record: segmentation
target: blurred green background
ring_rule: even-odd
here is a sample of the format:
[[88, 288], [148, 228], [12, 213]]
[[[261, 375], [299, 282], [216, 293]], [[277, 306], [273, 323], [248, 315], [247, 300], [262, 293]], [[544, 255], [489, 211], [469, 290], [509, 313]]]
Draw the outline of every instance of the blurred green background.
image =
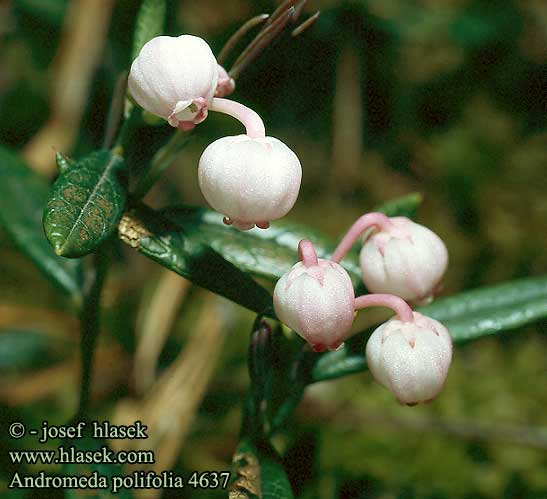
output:
[[[384, 201], [418, 190], [425, 197], [417, 219], [440, 235], [449, 249], [451, 261], [442, 295], [547, 271], [547, 153], [546, 92], [547, 4], [542, 0], [372, 0], [355, 1], [309, 0], [306, 14], [322, 10], [319, 20], [299, 38], [283, 38], [261, 56], [240, 78], [233, 98], [253, 108], [264, 118], [269, 134], [281, 138], [300, 156], [304, 171], [302, 192], [290, 217], [339, 238], [356, 217]], [[349, 498], [547, 498], [547, 344], [544, 323], [458, 348], [445, 390], [432, 405], [402, 408], [365, 373], [310, 388], [288, 432], [276, 440], [297, 496], [312, 499]], [[118, 256], [104, 293], [104, 310], [93, 394], [95, 415], [124, 423], [140, 419], [159, 430], [142, 448], [154, 448], [160, 462], [184, 476], [195, 470], [227, 470], [237, 441], [242, 401], [247, 387], [246, 356], [251, 314], [166, 272], [125, 248]], [[34, 168], [51, 177], [55, 149], [78, 157], [101, 146], [111, 94], [120, 71], [128, 68], [133, 26], [139, 2], [127, 0], [10, 0], [0, 3], [0, 141], [20, 151]], [[43, 419], [60, 424], [71, 418], [77, 402], [78, 364], [78, 326], [72, 308], [0, 231], [0, 416], [2, 428], [15, 419], [38, 427]], [[206, 38], [216, 53], [246, 18], [275, 9], [276, 1], [168, 1], [168, 34], [192, 33]], [[199, 156], [208, 143], [221, 136], [240, 133], [240, 126], [229, 118], [215, 114], [197, 128], [194, 140], [146, 199], [154, 207], [181, 202], [204, 205], [195, 174]], [[16, 468], [7, 458], [7, 449], [38, 448], [32, 439], [10, 440], [3, 429], [0, 462], [0, 492], [10, 497], [60, 497], [59, 493], [40, 491], [21, 494], [6, 489], [6, 482]], [[164, 126], [140, 129], [130, 161], [136, 167], [146, 161], [171, 130]], [[227, 492], [186, 490], [179, 496], [166, 491], [162, 497], [225, 497]], [[360, 314], [355, 330], [384, 317], [376, 314]]]

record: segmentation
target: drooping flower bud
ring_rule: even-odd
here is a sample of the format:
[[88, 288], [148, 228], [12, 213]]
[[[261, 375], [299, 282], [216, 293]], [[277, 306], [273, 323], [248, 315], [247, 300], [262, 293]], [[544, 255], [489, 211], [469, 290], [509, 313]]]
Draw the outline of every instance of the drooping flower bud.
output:
[[267, 228], [270, 220], [279, 219], [288, 213], [296, 201], [300, 186], [302, 171], [298, 158], [284, 143], [274, 137], [264, 137], [252, 138], [247, 135], [240, 135], [221, 138], [209, 145], [200, 158], [198, 173], [200, 188], [206, 200], [213, 208], [226, 216], [225, 222], [243, 230], [252, 228], [256, 225], [262, 228]]
[[349, 333], [354, 317], [354, 292], [349, 274], [338, 264], [328, 260], [318, 259], [309, 241], [301, 241], [299, 247], [301, 260], [277, 282], [274, 292], [274, 309], [279, 319], [305, 339], [315, 351], [320, 352], [329, 349], [334, 350], [340, 346]]
[[378, 293], [390, 293], [416, 303], [426, 303], [430, 301], [444, 274], [448, 261], [448, 255], [446, 247], [441, 239], [429, 229], [412, 221], [405, 217], [396, 217], [388, 219], [391, 223], [373, 232], [366, 240], [361, 250], [360, 257], [361, 271], [364, 283], [371, 292]]
[[221, 65], [218, 65], [218, 78], [217, 87], [215, 93], [215, 97], [224, 97], [230, 95], [234, 92], [235, 88], [235, 82], [234, 80]]
[[134, 99], [147, 111], [166, 119], [172, 126], [190, 130], [194, 124], [202, 122], [207, 116], [207, 107], [213, 97], [217, 87], [218, 73], [217, 62], [208, 44], [201, 38], [190, 35], [182, 35], [178, 37], [160, 36], [154, 38], [145, 44], [131, 66], [128, 82], [129, 89]]
[[452, 344], [449, 332], [441, 323], [414, 311], [412, 322], [404, 322], [397, 318], [391, 319], [376, 329], [369, 339], [366, 348], [367, 364], [375, 380], [392, 392], [401, 404], [413, 405], [433, 400], [443, 387], [451, 361], [452, 351]]

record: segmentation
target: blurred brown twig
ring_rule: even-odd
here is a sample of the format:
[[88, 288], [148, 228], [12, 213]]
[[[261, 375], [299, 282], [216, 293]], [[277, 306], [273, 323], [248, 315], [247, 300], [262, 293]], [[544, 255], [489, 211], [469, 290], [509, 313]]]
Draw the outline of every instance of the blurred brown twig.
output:
[[400, 417], [383, 413], [364, 412], [364, 411], [325, 405], [320, 401], [308, 396], [297, 412], [307, 421], [314, 420], [328, 420], [330, 424], [353, 428], [360, 428], [367, 427], [370, 431], [372, 426], [381, 426], [400, 431], [429, 432], [439, 432], [456, 438], [468, 440], [482, 440], [494, 442], [506, 442], [512, 444], [547, 450], [547, 428], [527, 425], [494, 424], [468, 420], [445, 420], [429, 417]]
[[[243, 71], [262, 53], [264, 49], [272, 44], [285, 30], [287, 26], [295, 24], [299, 19], [307, 0], [286, 0], [270, 15], [264, 14], [253, 18], [246, 22], [226, 43], [219, 55], [219, 62], [223, 63], [244, 35], [248, 33], [250, 29], [262, 22], [266, 21], [263, 27], [259, 32], [235, 60], [228, 72], [235, 81]], [[321, 13], [317, 12], [294, 29], [292, 31], [292, 36], [298, 36], [313, 24]]]
[[50, 94], [50, 105], [51, 113], [47, 122], [25, 147], [24, 155], [29, 164], [36, 170], [48, 176], [55, 175], [55, 157], [52, 148], [65, 153], [70, 153], [77, 136], [95, 70], [100, 61], [104, 46], [114, 4], [114, 0], [73, 0], [69, 5], [64, 21], [62, 38], [53, 64], [52, 83]]
[[177, 315], [178, 310], [190, 287], [189, 281], [168, 270], [163, 270], [152, 295], [144, 294], [137, 320], [137, 331], [138, 341], [135, 356], [134, 376], [137, 393], [144, 394], [154, 381], [157, 362]]

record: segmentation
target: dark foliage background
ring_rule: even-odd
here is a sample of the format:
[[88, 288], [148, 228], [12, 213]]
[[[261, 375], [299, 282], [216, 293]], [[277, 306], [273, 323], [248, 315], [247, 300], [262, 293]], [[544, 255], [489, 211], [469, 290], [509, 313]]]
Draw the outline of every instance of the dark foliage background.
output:
[[[338, 238], [357, 216], [386, 200], [418, 190], [425, 197], [418, 219], [443, 237], [452, 256], [443, 295], [508, 279], [543, 274], [547, 268], [547, 208], [545, 90], [547, 7], [542, 0], [390, 0], [346, 1], [310, 0], [308, 11], [323, 11], [317, 23], [301, 37], [281, 40], [243, 73], [233, 97], [261, 113], [271, 135], [280, 137], [298, 153], [305, 171], [301, 196], [290, 217]], [[276, 440], [298, 498], [547, 498], [546, 339], [544, 322], [522, 330], [479, 341], [457, 350], [446, 388], [435, 403], [410, 409], [401, 407], [367, 373], [311, 387], [288, 432]], [[238, 436], [241, 404], [248, 382], [245, 360], [251, 314], [203, 290], [191, 286], [128, 250], [118, 256], [107, 285], [93, 396], [96, 417], [118, 421], [157, 420], [173, 426], [169, 439], [180, 443], [174, 450], [160, 441], [146, 443], [176, 472], [228, 469]], [[53, 176], [54, 148], [78, 157], [100, 146], [111, 95], [119, 72], [128, 67], [133, 26], [139, 2], [127, 0], [12, 0], [0, 4], [0, 141], [20, 151], [37, 170]], [[72, 309], [0, 231], [0, 417], [3, 428], [16, 419], [38, 427], [44, 418], [53, 423], [65, 423], [74, 411], [77, 393], [77, 324]], [[192, 33], [206, 38], [217, 54], [227, 37], [248, 17], [273, 10], [274, 1], [169, 1], [169, 34]], [[146, 200], [156, 208], [178, 201], [204, 205], [197, 185], [196, 164], [203, 148], [217, 137], [240, 132], [238, 124], [218, 114], [199, 127], [195, 138]], [[0, 487], [8, 497], [47, 497], [42, 493], [18, 494], [4, 487], [14, 468], [7, 460], [6, 449], [37, 446], [31, 439], [9, 440], [3, 430]], [[164, 127], [141, 129], [131, 160], [138, 168], [169, 130]], [[146, 351], [161, 351], [159, 366], [148, 381], [138, 378], [147, 364]], [[77, 58], [67, 55], [84, 27], [88, 35]], [[370, 312], [358, 318], [356, 330], [383, 317]], [[224, 497], [225, 492], [186, 492], [184, 497]], [[168, 375], [174, 376], [173, 360], [181, 383], [167, 388]], [[166, 341], [153, 339], [156, 326], [170, 334]], [[139, 349], [137, 338], [151, 338], [151, 347]]]

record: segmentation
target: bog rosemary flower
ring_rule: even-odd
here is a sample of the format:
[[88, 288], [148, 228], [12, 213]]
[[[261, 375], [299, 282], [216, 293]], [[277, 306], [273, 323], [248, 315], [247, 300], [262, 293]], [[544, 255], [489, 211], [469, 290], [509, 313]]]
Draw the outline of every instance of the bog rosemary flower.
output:
[[332, 256], [334, 261], [340, 261], [357, 239], [368, 231], [360, 255], [360, 262], [363, 281], [369, 290], [375, 293], [390, 293], [416, 303], [426, 303], [430, 301], [444, 274], [448, 261], [448, 255], [446, 247], [441, 239], [429, 229], [404, 217], [396, 217], [390, 218], [380, 213], [368, 213], [359, 218], [350, 229]]
[[319, 352], [329, 349], [337, 349], [343, 342], [350, 330], [354, 315], [354, 291], [348, 274], [341, 266], [328, 260], [318, 258], [312, 244], [304, 239], [299, 245], [299, 253], [300, 261], [278, 281], [274, 291], [274, 308], [279, 319], [295, 331], [310, 344], [313, 350]]
[[[350, 332], [355, 311], [369, 307], [385, 307], [394, 310], [396, 316], [376, 329], [369, 339], [366, 348], [367, 363], [374, 378], [395, 394], [400, 403], [410, 405], [429, 401], [436, 397], [443, 385], [451, 362], [452, 346], [450, 334], [442, 324], [435, 320], [413, 311], [401, 297], [389, 294], [369, 294], [355, 298], [351, 281], [346, 271], [336, 262], [318, 258], [311, 242], [303, 239], [299, 244], [299, 261], [277, 283], [274, 292], [274, 308], [279, 319], [299, 334], [316, 352], [338, 349]], [[334, 254], [339, 256], [344, 253], [351, 244], [347, 239]], [[374, 213], [367, 221], [375, 220], [380, 223]]]
[[217, 62], [206, 42], [200, 38], [188, 34], [177, 37], [159, 36], [146, 43], [132, 64], [128, 82], [131, 94], [144, 109], [167, 120], [171, 125], [184, 131], [189, 130], [206, 118], [210, 110], [232, 115], [246, 126], [246, 135], [221, 138], [210, 145], [204, 152], [199, 163], [198, 173], [200, 187], [205, 198], [212, 207], [225, 215], [225, 223], [241, 229], [249, 229], [254, 227], [267, 228], [271, 220], [279, 219], [290, 211], [297, 199], [302, 175], [301, 165], [297, 157], [286, 145], [276, 138], [266, 136], [264, 124], [256, 112], [241, 104], [220, 97], [233, 93], [235, 82]]
[[452, 351], [452, 344], [449, 331], [439, 322], [414, 311], [412, 320], [403, 320], [398, 317], [391, 319], [377, 328], [371, 336], [366, 347], [367, 364], [374, 378], [393, 393], [401, 404], [413, 405], [433, 400], [443, 387], [451, 361]]
[[239, 103], [225, 99], [213, 98], [209, 110], [226, 113], [241, 121], [246, 127], [246, 134], [221, 138], [209, 145], [200, 158], [198, 172], [200, 188], [207, 202], [216, 210], [225, 215], [225, 223], [244, 230], [255, 227], [267, 228], [270, 221], [283, 217], [290, 211], [297, 199], [302, 175], [301, 165], [295, 153], [279, 140], [265, 135], [265, 127], [257, 113]]
[[170, 125], [186, 130], [203, 121], [207, 116], [207, 108], [216, 92], [219, 73], [217, 62], [208, 44], [201, 38], [190, 35], [182, 35], [178, 37], [162, 36], [155, 37], [144, 45], [136, 59], [132, 63], [128, 81], [129, 90], [134, 99], [147, 111], [168, 121]]

